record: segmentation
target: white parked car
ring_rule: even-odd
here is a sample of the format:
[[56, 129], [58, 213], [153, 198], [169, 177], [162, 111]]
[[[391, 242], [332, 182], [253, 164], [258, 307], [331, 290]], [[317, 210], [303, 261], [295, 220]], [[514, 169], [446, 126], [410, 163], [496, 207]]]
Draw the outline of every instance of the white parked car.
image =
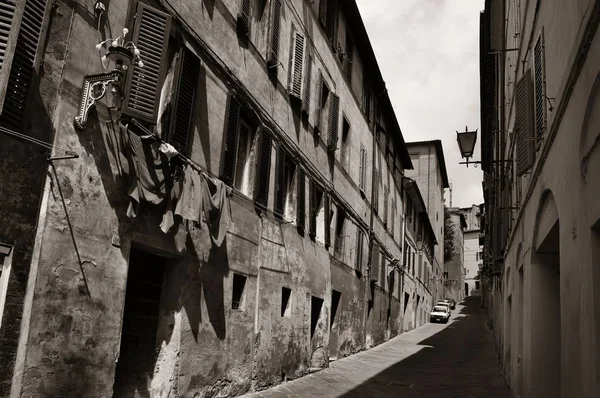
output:
[[451, 310], [451, 303], [450, 303], [443, 301], [439, 301], [434, 305], [439, 306], [444, 306], [448, 308], [449, 315], [451, 315], [452, 311]]
[[434, 306], [430, 314], [430, 322], [440, 322], [447, 323], [450, 317], [450, 311], [448, 307], [446, 306], [441, 305], [437, 305], [435, 306]]

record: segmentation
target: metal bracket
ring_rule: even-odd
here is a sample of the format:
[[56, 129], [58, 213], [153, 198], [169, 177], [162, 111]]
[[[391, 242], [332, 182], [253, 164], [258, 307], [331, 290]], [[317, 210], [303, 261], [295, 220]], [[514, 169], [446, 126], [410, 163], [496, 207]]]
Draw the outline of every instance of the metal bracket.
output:
[[74, 124], [77, 129], [83, 129], [86, 125], [89, 112], [93, 106], [107, 94], [107, 86], [112, 86], [111, 93], [114, 95], [120, 95], [121, 78], [124, 76], [123, 72], [117, 70], [112, 72], [92, 75], [88, 75], [84, 77], [83, 90], [79, 111], [74, 120]]

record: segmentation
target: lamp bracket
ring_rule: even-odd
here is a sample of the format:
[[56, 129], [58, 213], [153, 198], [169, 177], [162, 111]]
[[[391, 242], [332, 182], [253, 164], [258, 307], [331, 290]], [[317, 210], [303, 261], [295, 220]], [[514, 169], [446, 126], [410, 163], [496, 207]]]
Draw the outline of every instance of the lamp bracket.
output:
[[106, 95], [108, 86], [112, 86], [112, 94], [120, 96], [120, 92], [121, 80], [125, 74], [118, 70], [113, 70], [115, 71], [100, 74], [88, 75], [84, 77], [82, 98], [81, 99], [79, 111], [74, 120], [74, 124], [77, 129], [84, 129], [86, 125], [89, 112], [94, 105]]

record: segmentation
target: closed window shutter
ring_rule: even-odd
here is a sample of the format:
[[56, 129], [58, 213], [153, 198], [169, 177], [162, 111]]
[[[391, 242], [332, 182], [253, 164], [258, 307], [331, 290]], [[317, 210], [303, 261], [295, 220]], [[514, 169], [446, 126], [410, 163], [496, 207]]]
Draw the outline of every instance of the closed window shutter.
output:
[[379, 276], [380, 258], [380, 249], [379, 244], [373, 242], [372, 249], [371, 264], [371, 268], [370, 277], [372, 281], [377, 281]]
[[316, 101], [317, 104], [316, 108], [316, 112], [314, 126], [315, 130], [319, 133], [321, 128], [322, 102], [323, 88], [323, 77], [321, 71], [319, 71], [318, 78], [317, 96]]
[[365, 185], [364, 177], [365, 171], [364, 171], [366, 164], [366, 159], [365, 161], [366, 155], [366, 151], [364, 147], [361, 147], [360, 151], [359, 172], [359, 188], [364, 191], [364, 183]]
[[330, 130], [328, 148], [329, 152], [334, 152], [337, 148], [338, 137], [339, 121], [339, 96], [335, 94], [332, 94], [332, 101], [330, 119]]
[[307, 56], [306, 73], [304, 80], [305, 85], [304, 88], [303, 97], [302, 110], [308, 117], [310, 114], [311, 88], [312, 61], [312, 58], [310, 55]]
[[139, 1], [133, 30], [132, 39], [140, 51], [144, 66], [140, 68], [137, 64], [133, 65], [133, 70], [128, 73], [126, 86], [124, 90], [125, 94], [123, 102], [122, 113], [129, 116], [152, 123], [156, 123], [160, 93], [165, 73], [165, 68], [167, 64], [167, 52], [171, 20], [169, 15]]
[[534, 164], [535, 149], [533, 129], [534, 127], [531, 71], [529, 68], [517, 84], [516, 89], [516, 114], [515, 118], [516, 154], [516, 173], [520, 176], [529, 170]]
[[374, 172], [374, 177], [372, 189], [373, 189], [373, 208], [376, 213], [378, 212], [379, 192], [379, 183], [378, 185], [379, 177], [379, 173], [377, 169]]
[[309, 186], [309, 236], [314, 239], [316, 236], [316, 215], [317, 187], [315, 181], [311, 179]]
[[240, 12], [238, 18], [238, 23], [241, 24], [240, 27], [248, 36], [251, 31], [251, 0], [241, 0], [240, 8]]
[[331, 238], [331, 229], [330, 225], [331, 221], [330, 207], [330, 199], [329, 195], [323, 194], [324, 206], [324, 243], [326, 248], [330, 248]]
[[500, 259], [503, 255], [503, 233], [502, 213], [500, 209], [496, 209], [496, 227], [495, 231], [496, 249], [496, 259]]
[[228, 185], [232, 185], [235, 174], [235, 170], [237, 161], [237, 156], [238, 130], [240, 118], [240, 113], [241, 111], [239, 102], [231, 95], [229, 103], [229, 109], [227, 121], [227, 126], [225, 136], [225, 150], [223, 160], [222, 173], [220, 178]]
[[170, 141], [177, 150], [185, 153], [189, 140], [190, 131], [191, 131], [194, 106], [198, 81], [199, 59], [187, 48], [182, 51], [182, 59], [180, 65], [180, 70], [175, 107], [173, 125]]
[[272, 136], [266, 130], [262, 130], [260, 141], [260, 152], [258, 160], [257, 175], [255, 191], [255, 201], [259, 204], [266, 208], [268, 204], [269, 182], [270, 176], [272, 141]]
[[540, 35], [534, 48], [534, 55], [535, 101], [535, 137], [539, 140], [543, 135], [545, 131], [545, 123], [546, 109], [544, 87], [544, 55], [543, 36]]
[[355, 271], [356, 270], [362, 273], [362, 266], [363, 244], [363, 233], [359, 229], [357, 233], [356, 246]]
[[305, 205], [306, 195], [305, 190], [306, 186], [305, 175], [305, 171], [299, 167], [297, 173], [297, 227], [299, 231], [303, 233], [305, 230], [305, 222], [306, 214]]
[[277, 70], [276, 66], [279, 62], [279, 50], [280, 38], [281, 8], [281, 4], [280, 0], [273, 0], [272, 15], [271, 38], [268, 59], [268, 65], [271, 69], [269, 70], [275, 71]]
[[327, 4], [328, 0], [319, 0], [319, 19], [323, 26], [326, 26], [327, 22]]
[[290, 95], [298, 99], [302, 99], [304, 59], [304, 50], [305, 40], [303, 35], [298, 32], [293, 32], [293, 44], [291, 66], [291, 76], [289, 90]]
[[285, 201], [285, 195], [286, 191], [285, 186], [286, 183], [285, 178], [285, 174], [286, 154], [284, 148], [280, 143], [277, 150], [276, 169], [276, 191], [274, 211], [275, 215], [280, 218], [283, 218]]
[[0, 121], [5, 126], [17, 130], [23, 130], [27, 102], [32, 85], [37, 78], [43, 46], [43, 39], [45, 35], [45, 28], [51, 9], [48, 5], [47, 0], [36, 0], [18, 1], [4, 0], [0, 6], [0, 55], [1, 59], [0, 72]]

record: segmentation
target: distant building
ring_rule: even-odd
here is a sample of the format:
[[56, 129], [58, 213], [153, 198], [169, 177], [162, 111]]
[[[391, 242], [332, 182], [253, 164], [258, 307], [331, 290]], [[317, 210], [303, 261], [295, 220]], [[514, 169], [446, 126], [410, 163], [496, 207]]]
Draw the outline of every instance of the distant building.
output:
[[482, 242], [481, 237], [481, 225], [480, 206], [474, 205], [472, 207], [460, 208], [460, 212], [464, 215], [466, 222], [466, 227], [464, 231], [464, 263], [465, 273], [464, 277], [465, 283], [465, 296], [477, 296], [481, 295], [482, 286], [481, 277], [481, 270], [483, 263], [483, 247], [479, 244]]
[[430, 140], [426, 141], [408, 142], [407, 145], [413, 167], [412, 171], [407, 169], [404, 175], [415, 180], [422, 195], [433, 230], [438, 244], [434, 250], [433, 276], [434, 282], [432, 293], [435, 301], [443, 299], [443, 287], [442, 283], [444, 259], [443, 252], [444, 226], [444, 190], [449, 187], [449, 183], [444, 156], [441, 140]]
[[464, 239], [464, 231], [467, 226], [464, 214], [457, 208], [445, 208], [444, 213], [445, 224], [444, 227], [444, 268], [443, 280], [444, 284], [444, 298], [452, 298], [458, 302], [462, 301], [465, 296], [465, 292], [464, 279], [465, 275], [464, 258], [465, 254]]

